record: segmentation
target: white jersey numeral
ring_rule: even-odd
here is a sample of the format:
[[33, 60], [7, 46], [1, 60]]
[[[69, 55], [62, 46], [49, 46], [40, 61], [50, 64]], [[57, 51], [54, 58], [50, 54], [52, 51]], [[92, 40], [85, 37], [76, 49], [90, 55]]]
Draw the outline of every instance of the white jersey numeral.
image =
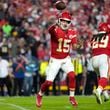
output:
[[66, 53], [69, 52], [70, 46], [70, 44], [71, 40], [67, 39], [60, 38], [59, 40], [58, 38], [58, 47], [56, 51], [58, 52], [62, 52]]
[[108, 44], [109, 38], [109, 36], [105, 36], [107, 37], [101, 37], [103, 38], [99, 41], [98, 42], [99, 39], [96, 40], [98, 41], [93, 41], [92, 46], [93, 49], [98, 48], [106, 48]]

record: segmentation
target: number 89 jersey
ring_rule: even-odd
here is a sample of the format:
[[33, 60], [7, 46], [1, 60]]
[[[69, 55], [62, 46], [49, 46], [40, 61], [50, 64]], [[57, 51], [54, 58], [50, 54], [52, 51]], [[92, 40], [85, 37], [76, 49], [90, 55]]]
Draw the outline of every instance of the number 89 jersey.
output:
[[93, 57], [94, 56], [102, 54], [105, 54], [110, 55], [110, 34], [106, 34], [102, 36], [101, 35], [101, 39], [99, 35], [97, 38], [96, 38], [92, 40], [91, 44], [92, 52]]
[[49, 28], [49, 32], [51, 36], [51, 56], [57, 59], [62, 59], [68, 56], [70, 51], [71, 46], [76, 43], [77, 43], [77, 31], [75, 30], [69, 29], [65, 31], [61, 29], [58, 25], [54, 25]]

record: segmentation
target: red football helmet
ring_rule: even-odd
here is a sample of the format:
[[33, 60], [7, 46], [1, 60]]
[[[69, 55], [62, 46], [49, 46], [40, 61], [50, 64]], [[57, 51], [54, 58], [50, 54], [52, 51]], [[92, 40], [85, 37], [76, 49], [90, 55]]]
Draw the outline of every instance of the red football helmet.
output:
[[71, 15], [68, 11], [66, 11], [62, 12], [59, 16], [58, 21], [60, 22], [58, 22], [60, 26], [63, 30], [67, 30], [69, 27], [71, 23], [72, 16]]
[[110, 32], [110, 24], [108, 23], [100, 23], [98, 29], [98, 30], [104, 32], [108, 32], [106, 33]]
[[59, 19], [68, 20], [66, 21], [71, 21], [72, 18], [70, 13], [67, 11], [65, 11], [61, 13], [59, 17]]

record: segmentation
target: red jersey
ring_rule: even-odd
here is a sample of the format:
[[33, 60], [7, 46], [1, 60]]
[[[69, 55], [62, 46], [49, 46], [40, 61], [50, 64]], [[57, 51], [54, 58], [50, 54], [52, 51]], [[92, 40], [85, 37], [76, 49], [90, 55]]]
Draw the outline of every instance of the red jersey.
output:
[[[102, 54], [105, 54], [110, 55], [110, 34], [108, 35], [104, 35], [101, 39], [100, 38], [101, 37], [97, 37], [97, 40], [93, 39], [91, 44], [92, 48], [92, 55], [94, 56]], [[99, 38], [100, 39], [100, 40], [99, 42]]]
[[58, 59], [62, 59], [68, 56], [70, 51], [70, 50], [72, 44], [77, 43], [77, 31], [75, 30], [69, 29], [66, 31], [62, 30], [58, 25], [54, 25], [49, 28], [49, 32], [51, 36], [51, 56]]

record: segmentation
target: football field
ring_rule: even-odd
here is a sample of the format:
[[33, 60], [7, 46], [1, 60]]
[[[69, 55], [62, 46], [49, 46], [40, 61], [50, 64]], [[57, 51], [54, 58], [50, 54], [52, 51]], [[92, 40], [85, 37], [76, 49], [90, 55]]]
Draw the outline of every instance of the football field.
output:
[[36, 108], [35, 103], [35, 96], [30, 96], [32, 97], [0, 97], [0, 110], [110, 110], [110, 101], [106, 102], [105, 103], [104, 101], [102, 105], [97, 104], [94, 96], [76, 96], [77, 101], [78, 99], [79, 104], [77, 108], [72, 107], [68, 100], [68, 96], [44, 96], [43, 99], [43, 105], [40, 109]]

